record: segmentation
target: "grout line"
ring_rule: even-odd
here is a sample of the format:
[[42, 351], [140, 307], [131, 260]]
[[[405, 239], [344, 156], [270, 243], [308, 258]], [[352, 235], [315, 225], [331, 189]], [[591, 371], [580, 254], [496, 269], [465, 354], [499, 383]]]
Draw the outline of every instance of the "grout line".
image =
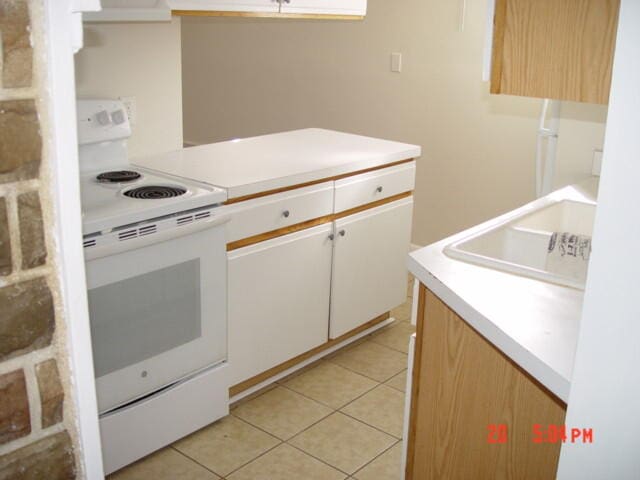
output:
[[175, 447], [174, 448], [174, 444], [170, 444], [169, 447], [170, 448], [178, 453], [185, 458], [217, 476], [222, 480], [223, 480], [223, 477], [211, 469], [201, 463], [180, 450]]
[[370, 425], [358, 419], [344, 413], [339, 410], [335, 410], [331, 414], [306, 428], [285, 442], [286, 443], [311, 456], [319, 460], [348, 475], [349, 476], [354, 475], [343, 471], [334, 465], [332, 465], [316, 457], [310, 453], [290, 443], [289, 442], [302, 434], [330, 416], [336, 414], [341, 414], [358, 422], [364, 425], [374, 429], [390, 437], [396, 441], [388, 448], [390, 448], [398, 442], [403, 440], [399, 439], [395, 436], [383, 431], [376, 427]]
[[286, 442], [286, 446], [287, 445], [314, 459], [346, 475], [348, 479], [352, 475], [348, 473], [334, 465], [333, 465], [322, 459], [321, 459], [297, 446]]
[[376, 430], [396, 440], [402, 440], [402, 438], [383, 430], [380, 428], [369, 424], [363, 420], [355, 417], [347, 413], [340, 410], [335, 413], [340, 413], [367, 426]]
[[334, 411], [338, 411], [354, 401], [359, 398], [365, 395], [382, 384], [376, 381], [376, 385], [372, 386], [373, 387], [367, 389], [364, 393], [360, 394], [356, 397], [336, 409], [335, 407], [327, 404], [319, 400], [313, 398], [303, 393], [297, 391], [285, 385], [280, 385], [283, 387], [303, 397], [313, 401], [329, 408]]
[[401, 439], [396, 442], [379, 454], [371, 460], [361, 467], [355, 472], [351, 475], [353, 476], [357, 474], [357, 473], [361, 471], [376, 460], [400, 443], [404, 440]]
[[[338, 363], [332, 362], [330, 363], [332, 363], [346, 369], [353, 373], [355, 373], [367, 378], [378, 383], [384, 383], [389, 380], [402, 371], [407, 369], [408, 368], [404, 367], [400, 370], [384, 380], [379, 380], [357, 371], [344, 365]], [[383, 347], [385, 346], [377, 344], [376, 345]], [[394, 353], [399, 353], [396, 351], [394, 351]], [[331, 360], [326, 360], [329, 361]]]
[[[328, 417], [337, 411], [332, 408], [334, 407], [327, 407], [332, 411], [327, 414], [302, 430], [296, 433], [286, 440], [282, 440], [282, 439], [269, 432], [265, 429], [250, 422], [249, 421], [235, 415], [232, 416], [255, 428], [260, 430], [265, 433], [283, 442], [287, 442], [310, 428]], [[323, 406], [325, 405], [315, 401], [314, 402], [319, 404], [319, 405]]]

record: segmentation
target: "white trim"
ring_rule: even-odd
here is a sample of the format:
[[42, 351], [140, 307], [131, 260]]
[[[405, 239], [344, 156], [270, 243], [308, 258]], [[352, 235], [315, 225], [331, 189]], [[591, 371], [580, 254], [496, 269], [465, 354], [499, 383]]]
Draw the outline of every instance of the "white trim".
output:
[[487, 0], [487, 12], [485, 32], [485, 37], [483, 47], [482, 78], [482, 82], [489, 82], [491, 78], [492, 57], [494, 25], [495, 7], [495, 0]]
[[270, 377], [266, 380], [237, 394], [229, 399], [230, 405], [250, 395], [275, 382], [316, 361], [382, 328], [394, 322], [394, 317], [391, 317], [386, 320], [375, 325], [317, 354], [277, 374]]
[[45, 7], [48, 71], [46, 85], [49, 94], [51, 138], [51, 190], [54, 202], [56, 250], [56, 257], [60, 278], [60, 285], [68, 336], [67, 340], [72, 376], [74, 401], [76, 408], [80, 447], [79, 457], [84, 463], [81, 467], [87, 479], [104, 479], [93, 366], [82, 241], [82, 228], [77, 147], [74, 67], [72, 39], [72, 23], [74, 19], [69, 0], [62, 6], [60, 0], [46, 0]]

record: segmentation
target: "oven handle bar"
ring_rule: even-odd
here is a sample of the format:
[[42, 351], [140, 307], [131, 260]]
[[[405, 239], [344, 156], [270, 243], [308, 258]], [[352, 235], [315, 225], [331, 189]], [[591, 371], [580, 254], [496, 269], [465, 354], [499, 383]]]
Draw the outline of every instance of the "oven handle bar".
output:
[[101, 245], [89, 248], [85, 250], [85, 261], [93, 260], [145, 247], [154, 244], [193, 234], [208, 229], [225, 224], [231, 219], [231, 215], [224, 214], [215, 216], [208, 219], [202, 220], [186, 225], [168, 229], [150, 235], [122, 241], [106, 245]]

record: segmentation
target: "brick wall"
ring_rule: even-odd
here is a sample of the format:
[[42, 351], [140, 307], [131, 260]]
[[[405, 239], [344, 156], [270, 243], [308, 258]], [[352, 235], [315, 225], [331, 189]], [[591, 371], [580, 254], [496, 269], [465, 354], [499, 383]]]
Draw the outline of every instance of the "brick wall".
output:
[[76, 478], [74, 411], [69, 392], [70, 379], [65, 346], [66, 337], [54, 256], [53, 218], [48, 187], [46, 101], [40, 80], [46, 72], [42, 50], [44, 42], [42, 0], [0, 0], [0, 349], [0, 479], [45, 479], [52, 480]]

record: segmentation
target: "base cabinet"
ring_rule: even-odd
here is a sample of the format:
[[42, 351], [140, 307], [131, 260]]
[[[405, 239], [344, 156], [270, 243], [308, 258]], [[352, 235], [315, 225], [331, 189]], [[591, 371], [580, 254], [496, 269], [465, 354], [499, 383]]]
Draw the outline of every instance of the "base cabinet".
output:
[[327, 342], [327, 321], [329, 313], [332, 243], [329, 237], [332, 230], [332, 224], [326, 224], [228, 252], [229, 322], [229, 362], [233, 384], [243, 381]]
[[509, 479], [547, 480], [555, 478], [561, 443], [535, 443], [534, 425], [539, 424], [544, 428], [564, 424], [566, 406], [485, 339], [430, 291], [421, 284], [418, 300], [418, 319], [411, 387], [411, 404], [407, 437], [406, 480]]
[[413, 203], [412, 196], [404, 199], [393, 202], [336, 220], [331, 289], [331, 308], [329, 336], [333, 339], [338, 337], [402, 303], [406, 297], [406, 281], [407, 277], [406, 258], [410, 243]]
[[302, 361], [307, 356], [345, 340], [388, 318], [388, 312], [405, 301], [407, 276], [406, 257], [409, 250], [413, 207], [412, 191], [415, 178], [415, 160], [406, 160], [397, 164], [339, 178], [231, 203], [225, 207], [230, 217], [227, 244], [228, 276], [229, 385], [232, 398]]

